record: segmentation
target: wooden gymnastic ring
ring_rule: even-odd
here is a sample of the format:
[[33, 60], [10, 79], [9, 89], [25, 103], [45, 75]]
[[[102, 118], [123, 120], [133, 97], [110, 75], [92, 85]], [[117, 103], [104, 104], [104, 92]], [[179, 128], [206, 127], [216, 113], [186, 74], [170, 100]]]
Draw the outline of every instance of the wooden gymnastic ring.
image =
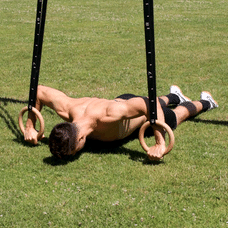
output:
[[[175, 137], [174, 139], [174, 134], [171, 128], [165, 123], [158, 120], [156, 120], [155, 124], [164, 128], [168, 134], [169, 136], [169, 144], [166, 148], [164, 155], [171, 151], [174, 145]], [[139, 140], [142, 147], [147, 153], [150, 149], [145, 142], [144, 137], [145, 130], [151, 125], [149, 121], [146, 121], [141, 127], [139, 133]]]
[[[31, 111], [38, 117], [40, 124], [40, 129], [37, 136], [37, 140], [40, 140], [42, 138], [44, 131], [44, 120], [41, 114], [36, 108], [32, 107], [32, 110]], [[25, 133], [25, 130], [23, 122], [23, 116], [26, 111], [28, 111], [28, 107], [25, 107], [20, 111], [18, 120], [20, 129], [23, 134]]]

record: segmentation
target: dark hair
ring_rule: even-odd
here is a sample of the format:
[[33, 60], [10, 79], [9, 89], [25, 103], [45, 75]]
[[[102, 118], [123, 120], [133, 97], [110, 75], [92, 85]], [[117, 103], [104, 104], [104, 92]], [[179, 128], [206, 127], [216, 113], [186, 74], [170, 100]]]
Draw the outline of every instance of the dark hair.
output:
[[63, 158], [67, 155], [71, 155], [71, 153], [76, 147], [76, 139], [78, 130], [76, 125], [75, 123], [71, 123], [65, 122], [56, 125], [51, 132], [50, 136], [49, 137], [49, 147], [51, 152], [54, 156], [59, 158]]

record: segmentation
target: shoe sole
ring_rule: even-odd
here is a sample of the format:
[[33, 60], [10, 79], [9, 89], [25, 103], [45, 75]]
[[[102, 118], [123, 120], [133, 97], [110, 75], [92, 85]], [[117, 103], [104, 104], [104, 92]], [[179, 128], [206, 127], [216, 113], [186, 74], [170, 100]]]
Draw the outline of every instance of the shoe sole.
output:
[[210, 96], [217, 106], [218, 106], [218, 103], [215, 101], [210, 92], [206, 91], [202, 91], [202, 93], [206, 93]]

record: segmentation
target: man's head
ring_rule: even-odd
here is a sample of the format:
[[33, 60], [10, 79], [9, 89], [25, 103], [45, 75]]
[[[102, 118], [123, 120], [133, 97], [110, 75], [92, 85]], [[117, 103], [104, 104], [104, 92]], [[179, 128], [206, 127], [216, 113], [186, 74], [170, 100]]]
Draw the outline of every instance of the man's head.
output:
[[73, 123], [64, 122], [64, 123], [57, 124], [53, 129], [49, 137], [49, 146], [51, 153], [55, 156], [59, 158], [63, 158], [67, 156], [68, 155], [73, 155], [81, 148], [77, 148], [78, 135], [79, 131], [77, 125]]

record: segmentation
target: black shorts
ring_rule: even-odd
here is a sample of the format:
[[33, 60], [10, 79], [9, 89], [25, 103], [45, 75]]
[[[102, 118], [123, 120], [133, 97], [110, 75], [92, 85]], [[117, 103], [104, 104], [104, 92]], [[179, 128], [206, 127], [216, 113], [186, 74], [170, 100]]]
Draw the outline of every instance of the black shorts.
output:
[[177, 122], [176, 115], [173, 110], [170, 109], [166, 107], [162, 107], [164, 114], [165, 119], [165, 123], [169, 125], [172, 130], [176, 129], [177, 125]]
[[[169, 125], [171, 129], [175, 130], [177, 126], [177, 122], [176, 115], [173, 110], [170, 109], [166, 107], [162, 107], [164, 113], [165, 119], [165, 123]], [[115, 98], [120, 98], [126, 100], [128, 100], [135, 97], [139, 97], [146, 98], [142, 96], [137, 96], [133, 94], [123, 94]]]
[[137, 96], [133, 94], [123, 94], [115, 98], [120, 98], [126, 100], [128, 100], [132, 98], [138, 97], [142, 97], [143, 99], [143, 96]]

